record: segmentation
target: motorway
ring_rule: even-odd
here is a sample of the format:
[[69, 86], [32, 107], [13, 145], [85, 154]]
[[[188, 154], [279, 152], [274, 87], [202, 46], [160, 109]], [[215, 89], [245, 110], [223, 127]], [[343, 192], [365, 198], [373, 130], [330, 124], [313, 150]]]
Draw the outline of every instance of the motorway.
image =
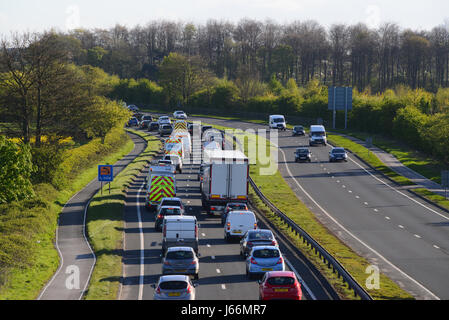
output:
[[[328, 154], [330, 147], [312, 147], [312, 163], [294, 163], [294, 148], [308, 145], [308, 137], [292, 137], [291, 132], [279, 132], [279, 170], [294, 192], [315, 214], [322, 223], [343, 241], [357, 252], [368, 259], [402, 287], [419, 299], [449, 299], [449, 214], [415, 197], [410, 193], [395, 186], [355, 157], [350, 154], [348, 163], [329, 163]], [[267, 126], [237, 121], [206, 118], [194, 118], [205, 123], [240, 129], [268, 129]]]
[[[258, 300], [258, 281], [247, 279], [245, 272], [245, 263], [239, 254], [239, 243], [226, 243], [223, 236], [223, 228], [219, 216], [208, 217], [202, 210], [200, 190], [197, 174], [199, 165], [192, 164], [184, 166], [183, 174], [177, 174], [177, 196], [183, 199], [187, 214], [196, 216], [199, 222], [200, 258], [200, 271], [196, 296], [196, 300]], [[143, 186], [148, 167], [134, 181], [128, 190], [125, 211], [125, 237], [123, 261], [123, 278], [119, 296], [120, 300], [153, 300], [154, 289], [150, 285], [156, 283], [161, 273], [161, 249], [162, 233], [154, 231], [154, 223], [155, 215], [144, 209], [145, 192]], [[291, 248], [278, 238], [283, 255], [303, 281], [303, 289], [304, 299], [317, 299], [322, 300], [339, 299], [336, 294], [326, 281], [302, 255]], [[259, 227], [263, 227], [263, 221], [259, 221]]]

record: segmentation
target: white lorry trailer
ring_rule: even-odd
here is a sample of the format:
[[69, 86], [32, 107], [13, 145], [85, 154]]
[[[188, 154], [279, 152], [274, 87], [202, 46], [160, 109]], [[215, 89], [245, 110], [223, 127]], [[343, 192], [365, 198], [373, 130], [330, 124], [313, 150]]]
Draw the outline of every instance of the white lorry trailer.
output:
[[204, 158], [201, 191], [203, 208], [210, 214], [222, 212], [228, 202], [238, 202], [247, 203], [248, 199], [249, 167], [249, 163], [248, 159], [241, 151], [235, 150], [204, 150]]

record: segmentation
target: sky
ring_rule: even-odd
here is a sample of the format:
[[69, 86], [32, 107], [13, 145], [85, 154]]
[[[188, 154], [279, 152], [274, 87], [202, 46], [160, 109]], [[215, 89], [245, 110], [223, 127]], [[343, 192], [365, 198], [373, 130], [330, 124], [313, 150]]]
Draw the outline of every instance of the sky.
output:
[[361, 22], [375, 28], [386, 22], [396, 22], [400, 27], [416, 30], [430, 30], [434, 27], [444, 25], [449, 29], [449, 0], [443, 0], [341, 0], [158, 0], [56, 0], [0, 0], [0, 34], [8, 36], [12, 32], [39, 32], [53, 28], [59, 31], [66, 31], [76, 28], [109, 28], [119, 24], [131, 27], [138, 25], [143, 26], [150, 21], [164, 19], [183, 22], [204, 23], [211, 18], [235, 23], [244, 18], [256, 19], [262, 21], [269, 19], [282, 24], [294, 21], [315, 20], [324, 26], [329, 27], [335, 23], [355, 24]]

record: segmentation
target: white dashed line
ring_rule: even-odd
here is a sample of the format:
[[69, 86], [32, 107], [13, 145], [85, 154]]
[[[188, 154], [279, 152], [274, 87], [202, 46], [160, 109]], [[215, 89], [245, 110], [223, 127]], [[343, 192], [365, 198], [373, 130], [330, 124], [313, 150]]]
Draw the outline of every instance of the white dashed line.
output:
[[374, 209], [375, 212], [379, 212], [379, 210], [378, 209]]
[[440, 247], [436, 245], [434, 245], [432, 246], [436, 249], [440, 249]]
[[206, 247], [211, 248], [211, 245], [209, 244], [206, 245], [208, 246]]
[[419, 239], [421, 238], [421, 236], [416, 234], [414, 236]]
[[404, 229], [404, 226], [400, 225], [398, 225], [399, 228]]
[[224, 290], [226, 290], [226, 286], [223, 284], [222, 283], [221, 288]]
[[352, 190], [348, 190], [349, 193], [352, 193]]
[[346, 188], [346, 186], [344, 185], [342, 185], [342, 188]]
[[215, 256], [211, 256], [211, 259], [214, 260], [215, 260]]
[[366, 202], [363, 203], [366, 205], [368, 205], [368, 203]]
[[387, 216], [386, 215], [385, 219], [390, 220], [391, 220], [391, 218]]
[[358, 199], [360, 199], [360, 196], [356, 195], [358, 196], [354, 196]]
[[220, 269], [216, 269], [216, 271], [219, 275], [221, 273]]
[[204, 238], [206, 236], [203, 232], [202, 235]]

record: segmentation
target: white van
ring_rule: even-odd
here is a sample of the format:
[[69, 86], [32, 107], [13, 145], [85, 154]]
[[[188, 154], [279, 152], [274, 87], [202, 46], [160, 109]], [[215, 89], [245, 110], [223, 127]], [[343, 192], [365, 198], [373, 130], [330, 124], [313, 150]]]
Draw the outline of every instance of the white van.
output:
[[312, 146], [318, 144], [327, 145], [327, 136], [326, 131], [324, 126], [320, 125], [313, 125], [310, 127], [309, 138], [309, 145]]
[[269, 118], [269, 128], [272, 129], [276, 129], [286, 131], [287, 127], [286, 126], [286, 121], [284, 116], [282, 115], [270, 115]]
[[165, 255], [166, 250], [170, 247], [191, 247], [198, 253], [199, 244], [198, 237], [198, 226], [196, 217], [192, 216], [165, 216], [162, 225], [163, 238], [162, 243], [162, 254]]
[[224, 229], [224, 238], [227, 242], [233, 237], [241, 239], [248, 230], [254, 230], [258, 228], [257, 224], [257, 220], [254, 213], [250, 211], [230, 211], [227, 215], [226, 221]]

